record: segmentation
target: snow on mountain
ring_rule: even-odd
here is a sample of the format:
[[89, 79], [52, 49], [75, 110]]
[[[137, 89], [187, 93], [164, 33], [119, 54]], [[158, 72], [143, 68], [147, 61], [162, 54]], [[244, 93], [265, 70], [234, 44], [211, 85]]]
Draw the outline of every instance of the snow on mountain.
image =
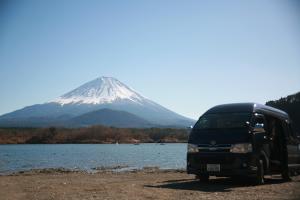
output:
[[97, 104], [112, 103], [113, 101], [122, 100], [126, 99], [136, 103], [141, 103], [146, 99], [140, 95], [132, 89], [127, 86], [116, 79], [111, 77], [100, 77], [81, 86], [72, 91], [61, 96], [53, 101], [51, 102], [62, 104], [60, 105], [69, 104]]
[[[92, 113], [87, 116], [92, 118], [96, 115], [92, 112], [102, 109], [108, 109], [116, 111], [124, 111], [136, 116], [148, 122], [144, 123], [140, 120], [135, 120], [133, 121], [138, 122], [137, 127], [145, 126], [141, 124], [152, 124], [153, 126], [186, 127], [194, 124], [195, 121], [178, 114], [142, 96], [132, 89], [116, 79], [111, 77], [101, 77], [86, 83], [79, 87], [63, 95], [52, 101], [42, 104], [38, 104], [26, 107], [4, 115], [0, 116], [0, 126], [24, 126], [22, 127], [35, 126], [66, 125], [71, 119], [76, 118], [79, 125], [78, 119], [82, 119], [81, 115], [85, 115], [84, 120], [87, 118], [85, 114]], [[95, 113], [101, 115], [104, 113]], [[91, 118], [89, 122], [93, 121]], [[110, 118], [111, 121], [114, 118]], [[111, 124], [115, 124], [113, 121]]]

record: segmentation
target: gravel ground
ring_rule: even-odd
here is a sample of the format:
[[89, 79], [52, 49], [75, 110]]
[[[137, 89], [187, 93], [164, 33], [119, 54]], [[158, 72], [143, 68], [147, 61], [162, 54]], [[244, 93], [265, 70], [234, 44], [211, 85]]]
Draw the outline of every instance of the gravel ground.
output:
[[28, 199], [32, 200], [69, 199], [80, 200], [87, 199], [91, 200], [102, 199], [119, 199], [137, 200], [140, 199], [173, 199], [177, 200], [188, 199], [194, 200], [199, 199], [241, 199], [245, 200], [262, 199], [300, 199], [300, 176], [293, 177], [292, 182], [282, 182], [279, 177], [273, 176], [266, 179], [265, 185], [255, 186], [245, 179], [238, 180], [234, 180], [227, 178], [212, 178], [209, 183], [201, 183], [193, 178], [194, 176], [188, 175], [183, 171], [150, 169], [146, 170], [131, 172], [117, 172], [119, 173], [105, 171], [92, 174], [80, 172], [52, 171], [45, 171], [39, 172], [35, 171], [20, 174], [0, 176], [0, 199], [7, 200], [24, 200]]

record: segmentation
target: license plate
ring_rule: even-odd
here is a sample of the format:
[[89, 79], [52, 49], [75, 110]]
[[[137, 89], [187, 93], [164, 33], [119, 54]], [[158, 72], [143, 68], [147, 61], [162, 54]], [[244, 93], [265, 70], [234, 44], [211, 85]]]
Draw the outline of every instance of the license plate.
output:
[[207, 171], [210, 172], [220, 172], [220, 164], [207, 164]]

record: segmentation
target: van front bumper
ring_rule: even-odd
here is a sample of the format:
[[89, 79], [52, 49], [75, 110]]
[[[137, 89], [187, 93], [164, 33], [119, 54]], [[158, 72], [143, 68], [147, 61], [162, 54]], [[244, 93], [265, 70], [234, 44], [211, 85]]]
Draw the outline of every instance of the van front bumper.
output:
[[[244, 154], [228, 153], [187, 153], [187, 173], [190, 174], [197, 174], [195, 175], [205, 174], [219, 176], [234, 176], [238, 175], [242, 176], [255, 175], [257, 171], [256, 160], [255, 156], [251, 153]], [[207, 164], [220, 164], [220, 171], [216, 172], [217, 171], [207, 171]]]

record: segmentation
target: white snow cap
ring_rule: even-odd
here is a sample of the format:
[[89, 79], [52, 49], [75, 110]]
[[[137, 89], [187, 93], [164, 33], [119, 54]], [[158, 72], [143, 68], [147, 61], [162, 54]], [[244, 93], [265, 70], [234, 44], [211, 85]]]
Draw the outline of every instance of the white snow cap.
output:
[[63, 95], [51, 102], [58, 103], [62, 105], [67, 104], [98, 104], [111, 103], [118, 100], [129, 100], [141, 104], [146, 98], [142, 96], [118, 80], [112, 77], [100, 77], [83, 85], [70, 92]]

